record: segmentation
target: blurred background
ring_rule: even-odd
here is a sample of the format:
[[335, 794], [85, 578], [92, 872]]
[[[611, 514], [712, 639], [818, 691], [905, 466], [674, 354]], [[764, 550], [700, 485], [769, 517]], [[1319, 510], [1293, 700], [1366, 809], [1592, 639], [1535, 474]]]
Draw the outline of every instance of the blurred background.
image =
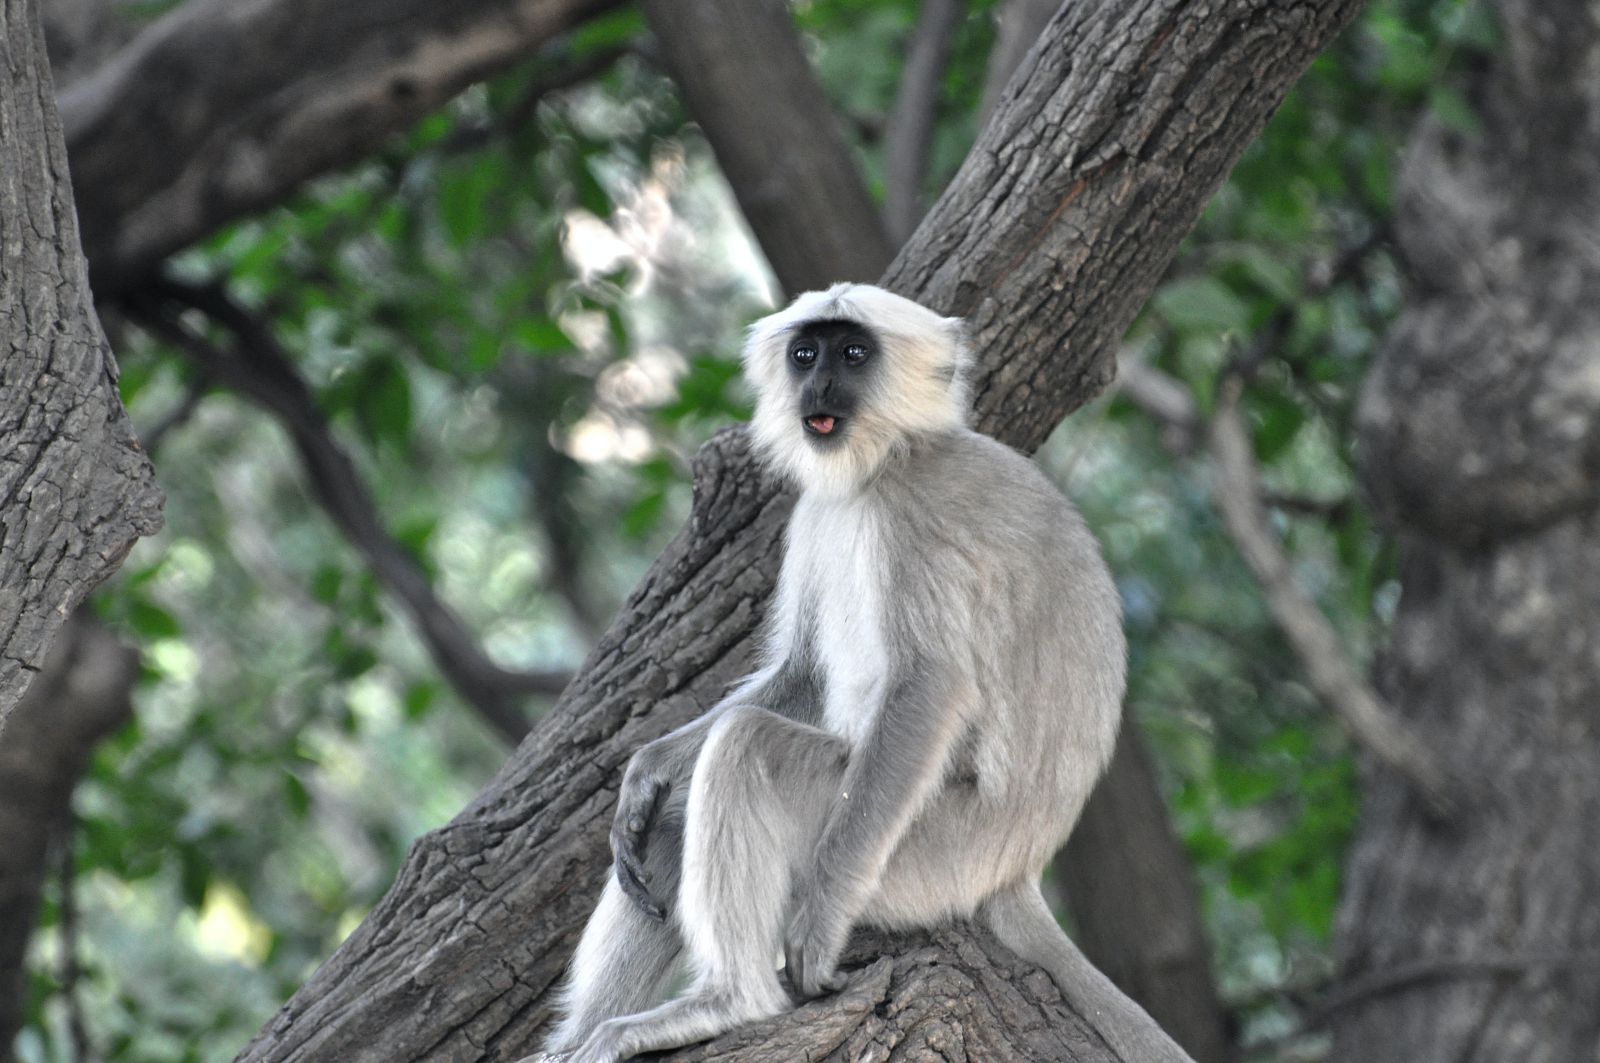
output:
[[[40, 799], [42, 903], [26, 930], [20, 996], [0, 1004], [0, 1029], [25, 1063], [229, 1060], [382, 896], [410, 842], [460, 810], [559, 691], [689, 510], [688, 459], [709, 434], [748, 415], [736, 359], [742, 326], [786, 298], [639, 9], [611, 3], [540, 41], [361, 157], [260, 201], [192, 246], [184, 236], [101, 314], [121, 366], [121, 391], [167, 495], [165, 530], [143, 541], [63, 637], [49, 685], [66, 751]], [[1320, 1059], [1329, 1046], [1304, 1011], [1336, 979], [1334, 921], [1360, 799], [1356, 749], [1270, 596], [1217, 502], [1223, 469], [1204, 428], [1225, 375], [1237, 380], [1267, 533], [1301, 598], [1326, 620], [1345, 668], [1370, 675], [1400, 601], [1395, 551], [1356, 485], [1357, 394], [1408, 292], [1394, 221], [1402, 148], [1420, 122], [1448, 138], [1481, 127], [1470, 80], [1502, 47], [1493, 12], [1463, 0], [1375, 0], [1311, 69], [1218, 194], [1127, 338], [1120, 381], [1057, 430], [1038, 457], [1102, 539], [1126, 603], [1136, 757], [1164, 802], [1081, 844], [1137, 852], [1154, 835], [1181, 962], [1197, 973], [1197, 1058]], [[798, 0], [790, 9], [801, 42], [891, 238], [903, 238], [960, 165], [1016, 56], [1001, 53], [1028, 32], [1023, 0]], [[141, 34], [184, 11], [169, 0], [44, 0], [58, 92], [85, 112]], [[68, 124], [75, 179], [89, 180], [77, 152], [118, 120], [105, 104], [99, 123]], [[121, 207], [79, 203], [90, 244]], [[1073, 873], [1070, 851], [1051, 882], [1070, 922]]]

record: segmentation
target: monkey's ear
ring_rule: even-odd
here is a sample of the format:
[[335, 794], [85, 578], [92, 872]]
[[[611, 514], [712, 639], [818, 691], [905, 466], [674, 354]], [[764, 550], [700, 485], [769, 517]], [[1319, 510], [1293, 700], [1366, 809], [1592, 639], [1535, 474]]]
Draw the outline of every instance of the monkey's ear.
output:
[[974, 339], [971, 327], [963, 317], [945, 317], [942, 322], [950, 338], [951, 344], [958, 352], [958, 360], [963, 363], [970, 362], [973, 356]]

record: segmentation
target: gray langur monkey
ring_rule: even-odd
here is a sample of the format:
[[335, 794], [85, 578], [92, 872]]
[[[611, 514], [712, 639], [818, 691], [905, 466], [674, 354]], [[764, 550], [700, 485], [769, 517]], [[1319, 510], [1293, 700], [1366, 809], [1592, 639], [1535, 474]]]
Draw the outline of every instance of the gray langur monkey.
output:
[[[836, 964], [852, 926], [921, 927], [975, 915], [1018, 955], [1042, 966], [1129, 1063], [1189, 1058], [1082, 956], [1056, 924], [1038, 889], [1041, 870], [1067, 836], [1114, 748], [1126, 678], [1120, 600], [1096, 542], [1075, 510], [1024, 456], [966, 427], [968, 354], [962, 324], [874, 286], [844, 284], [808, 294], [751, 327], [742, 359], [756, 396], [753, 439], [768, 465], [800, 486], [765, 638], [764, 664], [703, 717], [639, 750], [626, 770], [611, 838], [616, 868], [578, 945], [544, 1059], [602, 1063], [702, 1040], [793, 1006], [776, 970], [780, 954], [793, 992], [806, 999], [843, 986]], [[690, 982], [679, 997], [660, 1004], [682, 956]]]

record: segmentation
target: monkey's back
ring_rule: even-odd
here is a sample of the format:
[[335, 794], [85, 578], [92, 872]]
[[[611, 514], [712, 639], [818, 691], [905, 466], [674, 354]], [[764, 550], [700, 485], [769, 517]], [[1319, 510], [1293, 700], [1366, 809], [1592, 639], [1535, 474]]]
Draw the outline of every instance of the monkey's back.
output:
[[1030, 849], [1029, 861], [1044, 862], [1064, 838], [1113, 750], [1124, 691], [1126, 652], [1119, 597], [1099, 546], [1075, 509], [1029, 459], [989, 437], [965, 429], [921, 438], [909, 451], [890, 462], [874, 485], [884, 525], [886, 584], [895, 599], [886, 621], [903, 629], [891, 635], [895, 643], [927, 645], [962, 662], [974, 688], [963, 740], [949, 777], [972, 778], [985, 804], [1014, 816], [1003, 845]]

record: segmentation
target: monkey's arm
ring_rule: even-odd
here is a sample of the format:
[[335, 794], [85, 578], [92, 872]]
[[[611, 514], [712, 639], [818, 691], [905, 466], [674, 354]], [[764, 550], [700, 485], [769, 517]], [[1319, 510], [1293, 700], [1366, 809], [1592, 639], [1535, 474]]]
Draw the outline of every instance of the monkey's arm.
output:
[[786, 964], [793, 987], [805, 997], [841, 987], [834, 968], [852, 923], [874, 891], [891, 852], [919, 811], [938, 790], [947, 761], [961, 731], [961, 692], [969, 686], [954, 672], [934, 670], [926, 661], [916, 661], [889, 691], [869, 735], [851, 755], [818, 842], [809, 872], [803, 873], [794, 890], [795, 905], [785, 937]]
[[753, 674], [702, 716], [639, 749], [630, 760], [621, 785], [610, 840], [615, 859], [615, 874], [625, 894], [643, 911], [661, 921], [674, 901], [674, 888], [658, 881], [648, 865], [676, 867], [682, 849], [681, 823], [674, 817], [674, 829], [662, 829], [663, 813], [675, 794], [680, 801], [686, 797], [689, 779], [712, 722], [739, 705], [754, 705], [803, 722], [815, 722], [821, 714], [818, 688], [813, 671], [802, 654], [792, 653], [781, 663]]

